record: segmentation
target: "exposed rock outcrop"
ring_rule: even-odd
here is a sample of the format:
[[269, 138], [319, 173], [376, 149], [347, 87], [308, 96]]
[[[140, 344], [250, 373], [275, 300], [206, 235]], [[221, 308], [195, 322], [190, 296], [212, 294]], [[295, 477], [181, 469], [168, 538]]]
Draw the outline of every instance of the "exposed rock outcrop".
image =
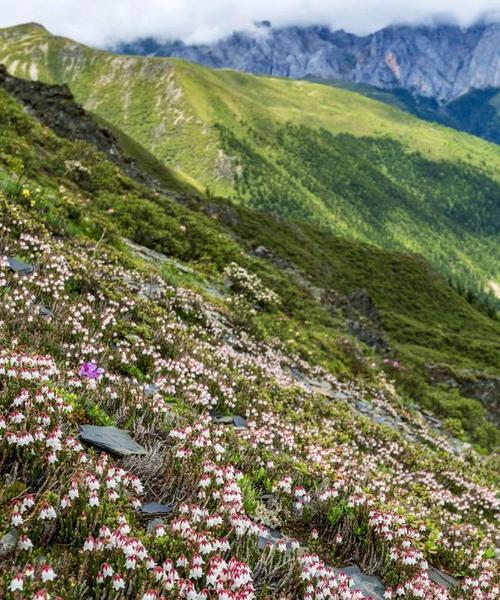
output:
[[45, 83], [17, 78], [9, 74], [4, 65], [0, 64], [0, 87], [22, 104], [26, 111], [61, 137], [73, 140], [76, 139], [84, 141], [94, 146], [116, 164], [129, 176], [154, 188], [159, 187], [158, 182], [150, 177], [137, 167], [133, 158], [123, 152], [114, 134], [108, 129], [99, 125], [76, 101], [67, 85], [50, 85]]

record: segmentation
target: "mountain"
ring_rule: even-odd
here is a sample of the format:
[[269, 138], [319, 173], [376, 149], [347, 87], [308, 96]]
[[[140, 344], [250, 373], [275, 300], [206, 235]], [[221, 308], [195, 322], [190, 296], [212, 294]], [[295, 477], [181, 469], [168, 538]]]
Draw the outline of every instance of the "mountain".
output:
[[[439, 24], [427, 26], [391, 26], [363, 37], [319, 26], [274, 28], [269, 22], [258, 23], [251, 31], [236, 32], [227, 38], [210, 44], [188, 46], [180, 42], [166, 43], [150, 38], [119, 44], [113, 49], [118, 52], [150, 56], [172, 56], [217, 68], [230, 68], [257, 74], [320, 81], [334, 85], [359, 84], [352, 89], [373, 97], [374, 88], [378, 89], [377, 99], [395, 102], [402, 108], [420, 117], [460, 129], [498, 143], [500, 134], [498, 110], [491, 98], [499, 93], [500, 83], [500, 24], [493, 22], [481, 22], [466, 29], [453, 25]], [[467, 106], [467, 112], [457, 111], [456, 100], [460, 106]], [[390, 93], [385, 95], [380, 90], [385, 90]]]
[[186, 46], [183, 42], [161, 43], [153, 38], [120, 44], [117, 49], [121, 52], [154, 56], [169, 56], [181, 58], [216, 68], [230, 68], [263, 75], [302, 79], [341, 80], [366, 84], [385, 89], [403, 88], [418, 96], [435, 98], [441, 102], [449, 102], [473, 89], [500, 88], [500, 23], [482, 22], [465, 29], [455, 25], [405, 26], [391, 26], [363, 37], [318, 26], [273, 28], [269, 22], [258, 23], [250, 32], [240, 31], [212, 44]]
[[52, 35], [39, 26], [29, 25], [0, 30], [0, 58], [11, 73], [48, 82], [65, 83], [84, 106], [134, 139], [186, 181], [211, 195], [229, 196], [235, 202], [315, 223], [341, 236], [373, 243], [388, 249], [420, 253], [461, 288], [484, 297], [490, 281], [499, 282], [498, 203], [500, 180], [500, 148], [470, 136], [426, 123], [391, 107], [348, 91], [312, 83], [260, 77], [229, 70], [215, 70], [175, 59], [132, 57], [94, 50], [70, 40]]
[[[494, 451], [500, 432], [492, 421], [498, 399], [500, 324], [454, 289], [424, 258], [338, 237], [312, 223], [290, 220], [224, 199], [203, 196], [113, 124], [111, 130], [77, 105], [67, 88], [18, 79], [2, 71], [0, 83], [0, 597], [6, 600], [63, 598], [67, 600], [118, 598], [125, 600], [247, 600], [332, 598], [381, 600], [395, 596], [416, 599], [496, 597], [495, 542], [498, 528], [497, 463]], [[53, 57], [49, 43], [37, 47]]]

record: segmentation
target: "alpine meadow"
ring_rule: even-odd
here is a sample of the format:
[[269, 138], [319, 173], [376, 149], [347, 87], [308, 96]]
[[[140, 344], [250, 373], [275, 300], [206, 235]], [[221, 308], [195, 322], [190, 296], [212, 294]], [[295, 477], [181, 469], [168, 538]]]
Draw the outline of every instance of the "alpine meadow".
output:
[[[500, 159], [497, 80], [496, 23], [468, 26], [396, 26], [362, 37], [317, 26], [275, 28], [265, 21], [217, 42], [191, 46], [175, 40], [127, 39], [106, 49], [90, 47], [31, 23], [0, 28], [0, 600], [492, 600], [498, 597], [500, 390]], [[428, 56], [460, 47], [460, 77], [482, 83], [445, 98], [426, 96]], [[226, 68], [221, 56], [233, 67], [243, 56], [250, 71], [287, 74], [270, 76]], [[451, 70], [443, 76], [437, 63], [431, 76], [458, 90]], [[335, 67], [352, 78], [307, 77], [308, 69], [329, 74]], [[385, 58], [366, 84], [360, 79], [379, 55]], [[303, 79], [291, 79], [289, 64], [304, 65]], [[176, 53], [220, 68], [169, 56]], [[88, 10], [90, 25], [103, 13]], [[424, 74], [403, 71], [408, 63]]]

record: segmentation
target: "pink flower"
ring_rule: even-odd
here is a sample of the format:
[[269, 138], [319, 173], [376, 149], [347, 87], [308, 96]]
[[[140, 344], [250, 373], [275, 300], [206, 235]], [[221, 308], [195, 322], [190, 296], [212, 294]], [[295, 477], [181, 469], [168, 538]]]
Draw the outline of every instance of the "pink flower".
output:
[[91, 379], [99, 379], [103, 372], [103, 369], [98, 367], [95, 363], [83, 363], [80, 368], [78, 372], [80, 376], [85, 377]]

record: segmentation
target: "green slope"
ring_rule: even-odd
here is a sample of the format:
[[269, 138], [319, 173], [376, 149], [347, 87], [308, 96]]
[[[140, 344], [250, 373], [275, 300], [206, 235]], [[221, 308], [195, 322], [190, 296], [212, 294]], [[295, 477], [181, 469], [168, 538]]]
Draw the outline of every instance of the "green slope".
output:
[[[185, 207], [126, 177], [87, 142], [60, 139], [34, 121], [12, 98], [0, 89], [0, 188], [49, 228], [60, 239], [92, 239], [91, 247], [105, 243], [122, 252], [121, 236], [190, 264], [192, 274], [180, 275], [175, 268], [163, 271], [170, 282], [179, 282], [179, 277], [202, 293], [215, 289], [224, 290], [224, 268], [233, 261], [257, 276], [280, 297], [280, 311], [245, 317], [245, 324], [264, 339], [277, 338], [302, 358], [320, 363], [341, 377], [352, 377], [369, 382], [376, 376], [372, 365], [381, 365], [384, 354], [401, 361], [401, 371], [388, 370], [403, 398], [432, 407], [444, 417], [458, 418], [470, 440], [487, 449], [495, 443], [495, 429], [486, 421], [484, 408], [475, 400], [459, 396], [432, 383], [428, 369], [438, 368], [444, 375], [466, 383], [470, 378], [485, 382], [500, 375], [500, 325], [462, 297], [420, 257], [381, 250], [369, 245], [341, 239], [311, 224], [287, 221], [243, 206], [234, 206], [225, 200], [186, 196]], [[364, 330], [385, 338], [391, 349], [381, 355], [352, 336], [348, 322], [359, 321]], [[260, 261], [251, 256], [258, 245], [267, 248], [275, 258]], [[352, 295], [367, 299], [374, 308], [367, 311], [355, 303]], [[26, 199], [21, 193], [22, 183], [33, 192]], [[81, 166], [68, 172], [67, 165], [76, 162]]]
[[[356, 587], [367, 579], [345, 580], [333, 570], [354, 563], [381, 588], [401, 589], [406, 599], [445, 597], [446, 592], [426, 580], [451, 575], [455, 585], [448, 597], [472, 600], [471, 589], [495, 598], [495, 562], [497, 463], [494, 454], [482, 456], [462, 442], [470, 441], [484, 454], [500, 437], [481, 404], [444, 388], [419, 383], [415, 347], [426, 361], [448, 361], [451, 368], [474, 367], [476, 378], [498, 373], [500, 325], [468, 304], [422, 259], [335, 237], [309, 223], [294, 223], [225, 201], [194, 196], [160, 192], [148, 177], [128, 177], [121, 164], [107, 160], [116, 155], [116, 145], [109, 135], [104, 142], [69, 96], [16, 79], [9, 86], [27, 90], [52, 112], [66, 108], [71, 122], [56, 135], [40, 110], [38, 123], [22, 104], [0, 90], [0, 596], [5, 600], [64, 598], [68, 600], [191, 598], [252, 600], [330, 598], [360, 599]], [[351, 291], [372, 313], [376, 311], [393, 348], [387, 361], [351, 336], [347, 326], [354, 315], [346, 302]], [[96, 426], [102, 443], [114, 429], [110, 447], [88, 437], [88, 426]], [[30, 263], [29, 275], [14, 273], [17, 264], [4, 255]], [[414, 399], [432, 407], [441, 419], [423, 412]], [[123, 234], [149, 246], [141, 249], [123, 241]], [[114, 442], [125, 435], [132, 456]], [[279, 535], [288, 548], [270, 544]], [[171, 256], [153, 255], [152, 247]], [[158, 509], [163, 520], [151, 520]]]
[[496, 144], [500, 144], [500, 92], [499, 88], [479, 89], [473, 89], [445, 105], [441, 105], [433, 98], [415, 97], [404, 89], [385, 90], [370, 85], [333, 80], [326, 82], [330, 85], [355, 92], [367, 97], [393, 106], [425, 120], [442, 124], [474, 135]]
[[500, 148], [473, 137], [416, 118], [393, 107], [348, 91], [312, 83], [257, 77], [228, 70], [212, 70], [178, 60], [114, 55], [91, 49], [64, 38], [55, 37], [39, 26], [28, 25], [0, 31], [0, 58], [15, 75], [68, 83], [77, 99], [96, 114], [114, 124], [179, 173], [186, 173], [210, 193], [230, 197], [235, 201], [296, 218], [312, 221], [342, 236], [371, 242], [385, 248], [422, 253], [443, 273], [474, 293], [483, 293], [487, 281], [500, 281], [498, 236], [500, 184]]

